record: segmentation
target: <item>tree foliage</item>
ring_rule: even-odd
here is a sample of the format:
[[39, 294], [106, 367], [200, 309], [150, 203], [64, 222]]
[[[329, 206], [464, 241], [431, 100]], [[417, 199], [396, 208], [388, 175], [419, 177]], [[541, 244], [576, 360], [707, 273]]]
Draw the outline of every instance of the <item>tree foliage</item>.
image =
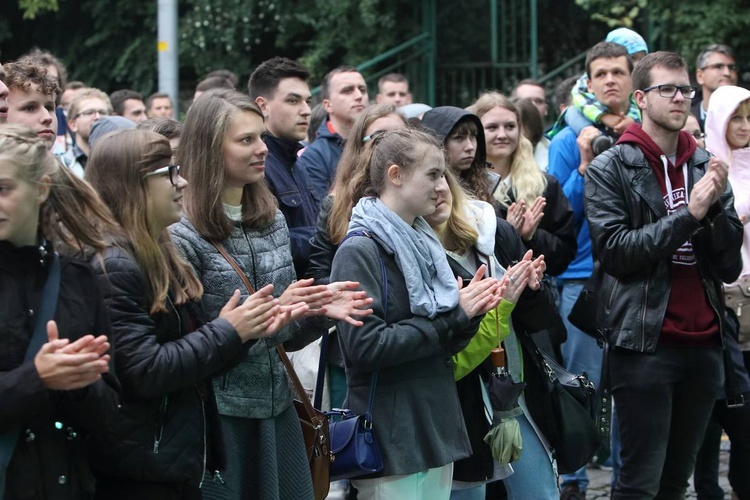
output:
[[733, 47], [736, 54], [748, 53], [750, 49], [750, 18], [746, 15], [750, 6], [749, 0], [714, 0], [710, 3], [699, 0], [684, 0], [677, 2], [666, 0], [622, 0], [616, 3], [609, 0], [576, 0], [576, 3], [592, 14], [591, 18], [603, 22], [611, 28], [622, 26], [637, 28], [646, 38], [652, 50], [662, 49], [675, 51], [683, 55], [691, 65], [703, 47], [715, 43], [726, 43]]

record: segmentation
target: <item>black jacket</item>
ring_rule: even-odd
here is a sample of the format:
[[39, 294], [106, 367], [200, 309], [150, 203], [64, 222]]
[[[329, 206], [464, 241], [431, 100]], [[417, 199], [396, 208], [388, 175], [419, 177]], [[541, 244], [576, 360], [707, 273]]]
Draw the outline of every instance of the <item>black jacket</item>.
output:
[[268, 148], [268, 155], [266, 159], [265, 178], [272, 192], [278, 201], [279, 208], [283, 214], [289, 229], [292, 255], [297, 276], [303, 276], [307, 268], [310, 255], [310, 239], [313, 234], [320, 204], [313, 197], [312, 184], [306, 171], [297, 161], [297, 153], [303, 147], [299, 142], [277, 138], [269, 133], [265, 133], [263, 139]]
[[242, 351], [241, 340], [231, 325], [223, 319], [217, 319], [197, 328], [198, 311], [191, 305], [175, 305], [170, 296], [165, 313], [148, 314], [152, 303], [145, 278], [131, 255], [122, 248], [112, 247], [100, 258], [91, 260], [97, 271], [112, 322], [112, 341], [116, 348], [115, 365], [120, 375], [123, 392], [123, 403], [118, 415], [110, 420], [107, 432], [95, 435], [90, 450], [95, 472], [107, 476], [157, 482], [191, 482], [197, 485], [202, 480], [204, 467], [211, 471], [224, 467], [218, 430], [216, 405], [209, 378], [225, 367]]
[[[564, 272], [576, 256], [577, 248], [577, 232], [574, 221], [573, 211], [556, 178], [550, 174], [544, 173], [547, 183], [543, 196], [546, 200], [546, 205], [543, 216], [532, 239], [524, 242], [527, 248], [533, 250], [535, 257], [544, 254], [547, 267], [546, 273], [552, 276], [557, 276]], [[498, 214], [507, 219], [507, 208], [501, 207]], [[510, 190], [511, 200], [515, 201]]]
[[[33, 361], [23, 362], [36, 320], [35, 312], [40, 309], [42, 290], [49, 271], [51, 246], [41, 253], [38, 247], [17, 248], [6, 242], [0, 242], [0, 368], [0, 434], [21, 428], [14, 454], [7, 469], [5, 499], [77, 499], [90, 497], [94, 490], [94, 481], [88, 466], [83, 440], [89, 432], [98, 430], [107, 423], [106, 409], [117, 402], [117, 384], [112, 371], [90, 386], [76, 391], [51, 391], [44, 388]], [[94, 274], [88, 265], [79, 261], [61, 258], [60, 290], [54, 319], [59, 329], [59, 337], [73, 341], [87, 334], [109, 334], [109, 324]]]
[[[698, 266], [710, 302], [720, 320], [720, 330], [724, 329], [722, 282], [732, 283], [739, 275], [742, 264], [740, 252], [743, 235], [743, 228], [733, 207], [734, 201], [730, 184], [702, 221], [698, 221], [689, 213], [686, 205], [679, 207], [671, 216], [667, 214], [659, 184], [642, 151], [635, 144], [619, 144], [597, 157], [587, 170], [585, 185], [585, 209], [591, 232], [594, 255], [598, 257], [605, 273], [600, 294], [598, 317], [602, 329], [609, 339], [609, 344], [641, 352], [655, 352], [671, 290], [671, 258], [676, 249], [691, 238]], [[710, 156], [705, 150], [698, 148], [688, 162], [688, 183], [690, 192], [698, 180], [705, 174]]]
[[[490, 427], [484, 412], [484, 404], [479, 384], [487, 382], [493, 369], [490, 358], [456, 383], [461, 408], [473, 452], [471, 456], [454, 463], [454, 479], [470, 482], [490, 480], [494, 473], [494, 463], [489, 446], [483, 440]], [[535, 291], [528, 288], [523, 292], [511, 315], [514, 331], [538, 335], [546, 335], [548, 330], [564, 328], [551, 292], [548, 287]], [[520, 237], [513, 227], [503, 219], [498, 219], [495, 240], [495, 256], [500, 264], [507, 268], [522, 258], [526, 249]], [[453, 259], [447, 258], [456, 276], [461, 276], [465, 282], [471, 281], [472, 275]], [[526, 380], [533, 376], [533, 363], [528, 359], [524, 359], [525, 366], [532, 369], [524, 369]], [[531, 390], [539, 390], [536, 385], [529, 385], [526, 390], [527, 394]]]

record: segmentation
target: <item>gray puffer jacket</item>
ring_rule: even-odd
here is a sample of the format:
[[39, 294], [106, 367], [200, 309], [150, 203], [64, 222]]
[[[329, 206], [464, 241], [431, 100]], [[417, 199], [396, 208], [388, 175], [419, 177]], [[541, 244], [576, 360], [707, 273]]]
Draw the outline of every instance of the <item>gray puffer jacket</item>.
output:
[[[253, 343], [235, 367], [213, 380], [220, 415], [247, 418], [269, 418], [279, 415], [292, 404], [292, 393], [285, 370], [275, 347], [281, 342], [289, 352], [300, 349], [318, 337], [325, 321], [321, 318], [307, 318], [288, 325], [274, 335]], [[235, 222], [235, 230], [222, 244], [228, 253], [234, 258], [256, 290], [273, 282], [275, 296], [279, 296], [296, 278], [291, 255], [289, 231], [282, 213], [277, 210], [275, 219], [270, 225], [258, 230], [243, 228], [239, 222]], [[183, 217], [180, 222], [170, 227], [174, 243], [191, 264], [204, 287], [202, 302], [204, 320], [216, 317], [236, 289], [241, 290], [243, 301], [249, 294], [233, 267], [227, 262], [210, 242], [202, 237], [187, 218]]]

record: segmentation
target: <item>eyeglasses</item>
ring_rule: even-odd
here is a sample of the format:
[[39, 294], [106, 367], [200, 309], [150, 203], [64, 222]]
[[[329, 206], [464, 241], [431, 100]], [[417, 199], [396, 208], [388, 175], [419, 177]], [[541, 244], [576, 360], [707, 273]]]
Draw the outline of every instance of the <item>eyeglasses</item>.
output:
[[143, 179], [153, 176], [167, 174], [169, 175], [169, 180], [173, 186], [177, 187], [177, 183], [181, 167], [178, 165], [168, 165], [143, 175]]
[[102, 109], [90, 109], [79, 112], [72, 119], [76, 119], [81, 116], [87, 117], [91, 117], [98, 114], [100, 116], [109, 116], [109, 111]]
[[681, 93], [684, 98], [691, 99], [695, 97], [696, 92], [696, 88], [691, 86], [679, 86], [671, 84], [665, 84], [661, 85], [657, 85], [648, 87], [643, 89], [643, 92], [648, 92], [657, 88], [661, 97], [671, 99], [675, 97], [678, 91]]
[[708, 69], [712, 69], [720, 71], [722, 71], [726, 68], [730, 70], [728, 71], [736, 72], [737, 70], [737, 64], [715, 63], [713, 64], [707, 65], [702, 68], [699, 69], [703, 70]]

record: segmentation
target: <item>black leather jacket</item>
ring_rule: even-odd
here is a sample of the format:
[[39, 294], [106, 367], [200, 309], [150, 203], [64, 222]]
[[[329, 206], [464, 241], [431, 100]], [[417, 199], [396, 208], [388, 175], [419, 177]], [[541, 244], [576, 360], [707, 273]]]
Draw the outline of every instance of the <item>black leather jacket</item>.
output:
[[[608, 337], [610, 344], [639, 352], [655, 352], [671, 290], [671, 258], [676, 249], [691, 238], [699, 270], [710, 302], [720, 320], [720, 330], [724, 329], [724, 320], [721, 282], [734, 282], [741, 271], [742, 226], [733, 207], [734, 200], [730, 184], [702, 221], [696, 220], [684, 205], [668, 216], [657, 179], [641, 150], [635, 144], [618, 145], [597, 157], [587, 170], [585, 184], [585, 209], [591, 232], [594, 255], [599, 259], [605, 273], [598, 300], [598, 316], [600, 327]], [[710, 156], [705, 150], [698, 148], [688, 162], [688, 190], [705, 174]]]

